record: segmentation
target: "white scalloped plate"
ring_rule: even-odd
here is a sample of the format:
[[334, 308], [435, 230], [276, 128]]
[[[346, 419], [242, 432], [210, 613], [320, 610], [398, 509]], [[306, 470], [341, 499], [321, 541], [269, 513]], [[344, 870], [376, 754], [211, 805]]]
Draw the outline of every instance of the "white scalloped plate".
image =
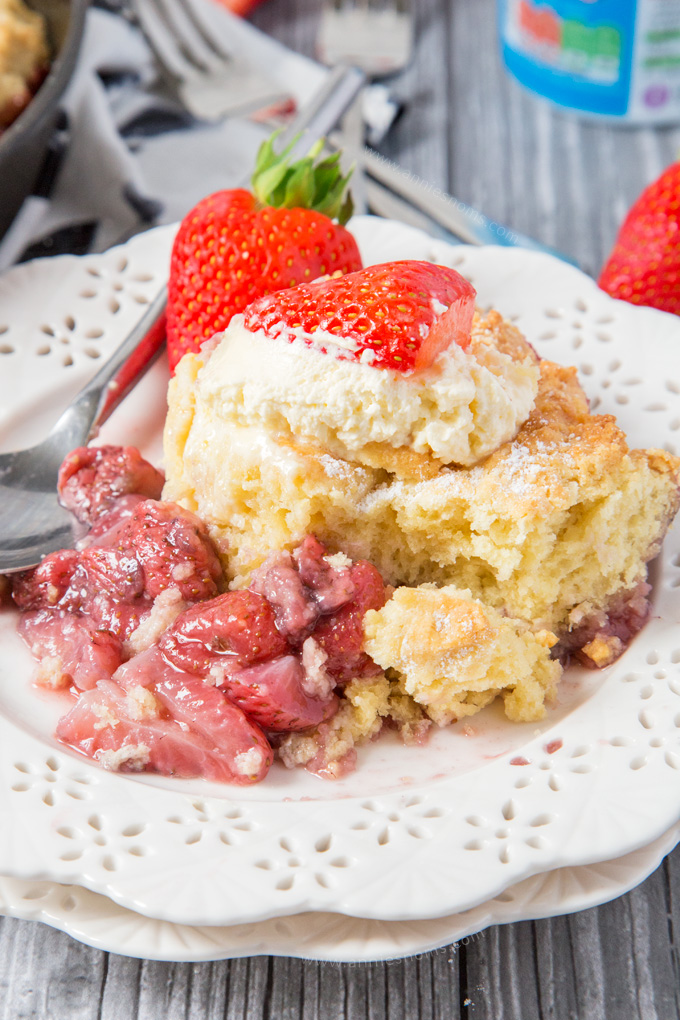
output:
[[680, 839], [680, 825], [675, 826], [648, 846], [611, 861], [543, 873], [518, 883], [488, 902], [457, 915], [422, 921], [374, 921], [327, 913], [310, 913], [234, 926], [195, 927], [151, 919], [112, 902], [107, 897], [75, 886], [0, 877], [0, 914], [46, 923], [97, 949], [139, 958], [183, 962], [197, 962], [257, 955], [271, 955], [339, 962], [363, 962], [388, 960], [428, 952], [462, 941], [490, 926], [569, 913], [597, 906], [629, 891], [649, 876]]
[[[439, 732], [425, 749], [406, 748], [386, 738], [362, 750], [358, 772], [335, 785], [278, 766], [261, 786], [249, 790], [108, 773], [57, 746], [49, 735], [62, 706], [57, 696], [38, 695], [30, 686], [31, 662], [15, 633], [12, 611], [0, 613], [0, 874], [79, 884], [149, 917], [190, 925], [247, 923], [312, 910], [390, 921], [442, 917], [483, 903], [531, 875], [616, 858], [652, 842], [680, 818], [680, 641], [674, 628], [680, 618], [680, 542], [675, 529], [654, 569], [654, 617], [619, 662], [599, 675], [571, 669], [561, 685], [558, 705], [541, 725], [511, 725], [492, 707], [474, 719], [474, 736], [455, 727]], [[366, 261], [422, 256], [453, 264], [473, 279], [482, 305], [492, 304], [516, 321], [543, 354], [579, 366], [593, 403], [618, 415], [634, 445], [672, 447], [680, 424], [680, 323], [672, 316], [611, 301], [588, 277], [550, 257], [514, 249], [450, 247], [400, 224], [364, 218], [354, 224]], [[19, 267], [0, 280], [0, 445], [27, 443], [39, 436], [103, 353], [124, 334], [165, 275], [172, 229], [162, 227], [102, 256], [57, 259]], [[157, 457], [166, 378], [159, 364], [109, 423], [102, 439], [135, 443]]]

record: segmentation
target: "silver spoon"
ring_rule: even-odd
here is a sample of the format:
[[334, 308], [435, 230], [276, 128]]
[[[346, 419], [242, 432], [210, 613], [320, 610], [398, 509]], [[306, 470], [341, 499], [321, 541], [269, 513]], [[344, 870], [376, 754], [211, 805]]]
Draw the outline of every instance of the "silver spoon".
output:
[[74, 448], [87, 443], [158, 356], [165, 340], [165, 311], [167, 292], [164, 286], [139, 323], [92, 379], [85, 385], [42, 443], [27, 449], [0, 455], [0, 573], [9, 573], [35, 566], [47, 553], [73, 545], [79, 536], [79, 526], [71, 513], [59, 505], [56, 486], [59, 467], [65, 456]]

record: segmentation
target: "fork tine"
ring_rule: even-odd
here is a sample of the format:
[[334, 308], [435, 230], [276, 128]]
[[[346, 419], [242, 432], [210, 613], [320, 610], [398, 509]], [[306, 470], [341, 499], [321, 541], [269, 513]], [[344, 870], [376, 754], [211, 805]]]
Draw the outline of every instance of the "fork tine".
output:
[[205, 19], [201, 12], [191, 0], [177, 0], [177, 2], [184, 10], [187, 18], [192, 24], [196, 32], [211, 51], [222, 60], [228, 61], [233, 59], [233, 54], [226, 48], [222, 46], [220, 40], [215, 38], [213, 28]]
[[134, 13], [145, 38], [161, 70], [165, 76], [170, 78], [175, 85], [183, 80], [196, 74], [195, 66], [189, 64], [180, 51], [173, 33], [169, 30], [166, 23], [154, 5], [146, 0], [134, 0]]
[[204, 73], [209, 72], [215, 60], [214, 54], [206, 48], [202, 38], [196, 31], [192, 20], [187, 17], [185, 9], [181, 3], [176, 0], [151, 0], [167, 27], [174, 37], [176, 45], [186, 60], [198, 70]]

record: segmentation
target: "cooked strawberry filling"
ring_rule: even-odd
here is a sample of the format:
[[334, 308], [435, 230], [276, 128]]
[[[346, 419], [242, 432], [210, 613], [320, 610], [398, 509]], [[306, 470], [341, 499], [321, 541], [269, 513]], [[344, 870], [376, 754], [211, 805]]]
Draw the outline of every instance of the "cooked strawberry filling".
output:
[[277, 631], [274, 611], [265, 598], [251, 590], [227, 592], [205, 603], [200, 603], [185, 611], [161, 637], [159, 644], [165, 658], [179, 668], [207, 674], [212, 670], [231, 672], [250, 665], [281, 656], [287, 649], [286, 639]]
[[202, 522], [193, 514], [175, 504], [143, 499], [122, 513], [115, 505], [101, 516], [80, 550], [61, 550], [47, 556], [37, 568], [21, 575], [14, 581], [14, 599], [21, 609], [55, 609], [83, 614], [103, 628], [126, 640], [150, 612], [155, 598], [163, 591], [173, 587], [187, 601], [209, 598], [217, 594], [222, 572], [218, 558]]
[[65, 459], [59, 471], [58, 490], [62, 504], [73, 512], [79, 521], [91, 524], [111, 507], [120, 497], [130, 494], [149, 499], [160, 499], [165, 477], [145, 460], [136, 448], [128, 447], [102, 446], [98, 447], [80, 447], [72, 451]]
[[69, 713], [59, 721], [56, 737], [110, 768], [131, 771], [151, 770], [163, 774], [189, 778], [198, 776], [217, 781], [247, 784], [264, 779], [272, 760], [271, 747], [261, 730], [249, 721], [243, 712], [217, 691], [197, 679], [180, 673], [159, 680], [153, 691], [144, 689], [147, 697], [126, 691], [112, 680], [101, 680], [96, 688], [81, 695]]
[[19, 624], [19, 632], [36, 658], [40, 660], [42, 669], [41, 679], [46, 685], [59, 687], [71, 684], [79, 690], [88, 690], [96, 686], [99, 680], [108, 679], [124, 660], [123, 644], [110, 630], [102, 629], [89, 617], [62, 611], [42, 610], [24, 613]]
[[273, 553], [258, 571], [254, 572], [250, 587], [265, 596], [275, 610], [277, 627], [294, 644], [301, 644], [309, 635], [322, 614], [332, 613], [354, 599], [358, 588], [353, 578], [351, 562], [341, 554], [329, 558], [323, 545], [312, 535], [307, 535], [292, 555], [284, 551]]
[[80, 547], [51, 554], [36, 568], [14, 578], [13, 599], [24, 612], [18, 630], [40, 663], [38, 682], [57, 687], [70, 685], [77, 700], [57, 726], [58, 738], [110, 768], [129, 771], [149, 770], [171, 775], [248, 784], [263, 779], [274, 756], [266, 733], [283, 734], [320, 726], [336, 713], [339, 701], [334, 689], [339, 682], [373, 676], [379, 669], [362, 648], [364, 612], [383, 607], [387, 596], [379, 572], [367, 561], [351, 562], [342, 553], [329, 557], [323, 545], [310, 535], [291, 553], [274, 553], [256, 574], [250, 589], [218, 593], [223, 580], [219, 559], [204, 525], [195, 515], [177, 505], [149, 496], [158, 490], [158, 473], [131, 448], [103, 447], [102, 452], [78, 450], [66, 459], [60, 475], [61, 498], [81, 520], [92, 525]]

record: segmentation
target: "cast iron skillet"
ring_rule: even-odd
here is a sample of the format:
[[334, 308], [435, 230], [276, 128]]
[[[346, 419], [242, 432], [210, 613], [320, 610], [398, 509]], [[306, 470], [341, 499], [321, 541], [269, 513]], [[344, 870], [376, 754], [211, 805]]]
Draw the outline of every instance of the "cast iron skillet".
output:
[[23, 200], [32, 190], [41, 167], [58, 112], [60, 98], [72, 75], [83, 33], [85, 15], [88, 0], [28, 0], [30, 6], [45, 16], [52, 55], [50, 70], [39, 90], [28, 106], [0, 137], [0, 238], [4, 235]]

